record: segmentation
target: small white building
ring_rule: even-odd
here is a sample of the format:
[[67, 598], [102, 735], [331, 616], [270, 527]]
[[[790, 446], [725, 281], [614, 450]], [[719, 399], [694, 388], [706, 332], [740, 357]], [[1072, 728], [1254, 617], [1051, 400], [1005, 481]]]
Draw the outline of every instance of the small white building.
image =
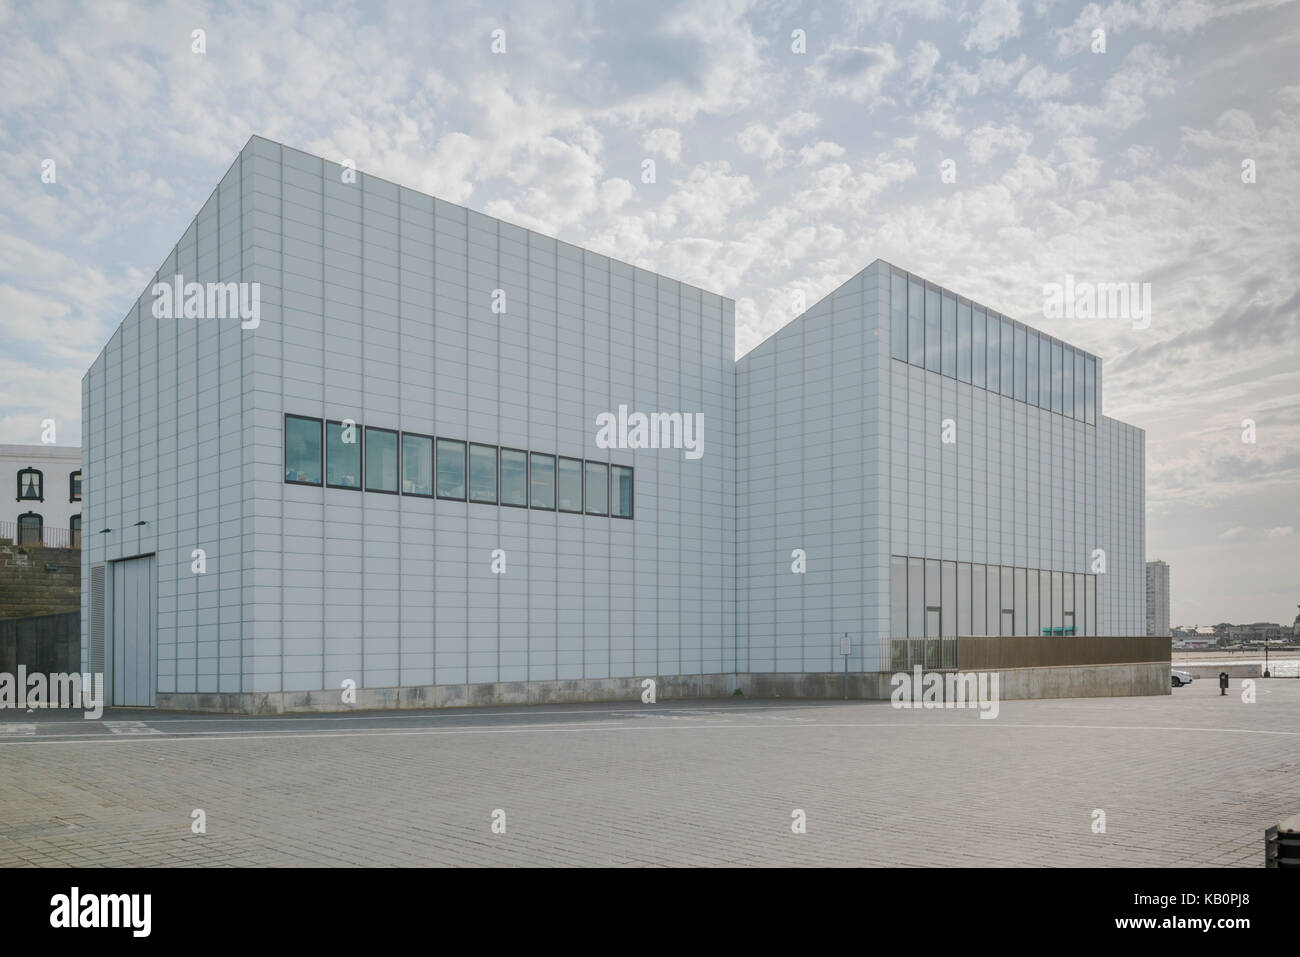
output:
[[81, 513], [81, 449], [77, 447], [50, 445], [0, 445], [0, 539], [11, 539], [20, 544], [42, 544], [55, 547], [79, 546]]

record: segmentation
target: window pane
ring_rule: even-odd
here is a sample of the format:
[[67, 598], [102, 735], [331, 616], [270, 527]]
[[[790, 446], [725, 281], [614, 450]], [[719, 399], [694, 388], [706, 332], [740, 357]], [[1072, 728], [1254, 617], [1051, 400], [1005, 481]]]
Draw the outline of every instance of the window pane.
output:
[[1085, 373], [1086, 379], [1085, 394], [1086, 424], [1095, 424], [1096, 400], [1096, 361], [1094, 356], [1087, 357]]
[[985, 373], [986, 363], [986, 319], [984, 311], [979, 308], [973, 308], [972, 333], [972, 381], [975, 386], [986, 387], [986, 377]]
[[361, 489], [361, 428], [354, 425], [346, 428], [341, 422], [327, 422], [325, 426], [326, 442], [326, 483], [331, 486], [356, 489]]
[[958, 344], [957, 349], [957, 376], [961, 382], [970, 383], [972, 371], [971, 356], [972, 341], [971, 316], [971, 305], [967, 303], [959, 303], [957, 309]]
[[290, 415], [285, 418], [285, 474], [287, 482], [321, 485], [321, 455], [322, 451], [321, 420]]
[[922, 288], [920, 283], [915, 281], [908, 281], [908, 361], [912, 364], [919, 366], [924, 366], [924, 335], [923, 302]]
[[555, 508], [555, 461], [553, 456], [534, 453], [530, 454], [530, 482], [531, 502], [532, 508], [549, 509]]
[[908, 566], [908, 637], [924, 637], [925, 604], [924, 595], [924, 565], [922, 559], [909, 559]]
[[940, 294], [937, 288], [926, 286], [925, 294], [925, 365], [928, 370], [939, 372], [940, 368], [941, 348], [940, 317]]
[[938, 637], [940, 632], [941, 593], [940, 580], [940, 561], [931, 559], [925, 561], [925, 595], [926, 627], [924, 633], [926, 637]]
[[1053, 340], [1051, 344], [1051, 367], [1052, 387], [1051, 412], [1059, 413], [1063, 410], [1062, 399], [1062, 344]]
[[1014, 394], [1013, 384], [1014, 380], [1014, 323], [1006, 317], [1001, 317], [1000, 326], [1001, 357], [1000, 382], [1000, 391], [1002, 395], [1010, 397]]
[[893, 357], [905, 361], [907, 360], [907, 282], [905, 277], [896, 273], [891, 273], [891, 297], [890, 301], [891, 317], [891, 353]]
[[1051, 634], [1052, 625], [1051, 620], [1051, 573], [1047, 571], [1040, 571], [1040, 601], [1039, 612], [1040, 634]]
[[988, 312], [986, 324], [987, 337], [986, 344], [986, 367], [987, 387], [990, 392], [1000, 392], [1000, 330], [1001, 326], [998, 315]]
[[955, 378], [957, 374], [956, 313], [956, 298], [945, 293], [942, 297], [942, 344], [941, 371], [943, 375]]
[[1027, 333], [1025, 327], [1015, 327], [1014, 388], [1014, 398], [1020, 401], [1026, 401]]
[[1085, 358], [1082, 352], [1076, 351], [1074, 369], [1074, 417], [1082, 422], [1085, 418]]
[[1063, 414], [1068, 417], [1072, 417], [1074, 413], [1074, 351], [1066, 346], [1063, 353]]
[[585, 463], [586, 510], [588, 514], [604, 515], [608, 513], [608, 482], [607, 467], [606, 463], [590, 462]]
[[907, 567], [906, 558], [894, 556], [891, 559], [891, 616], [890, 637], [899, 638], [907, 635]]
[[42, 541], [43, 518], [39, 515], [33, 514], [23, 514], [18, 516], [17, 523], [17, 545], [40, 545]]
[[1088, 574], [1085, 578], [1085, 602], [1084, 606], [1086, 618], [1085, 625], [1085, 634], [1092, 636], [1099, 634], [1098, 627], [1096, 605], [1096, 577]]
[[1051, 624], [1054, 634], [1059, 634], [1063, 624], [1062, 589], [1062, 574], [1058, 572], [1051, 572], [1052, 607], [1051, 614]]
[[979, 636], [986, 635], [986, 585], [985, 578], [986, 570], [984, 565], [977, 564], [972, 566], [972, 578], [971, 597], [972, 601], [971, 624], [971, 634]]
[[1001, 567], [1001, 602], [1000, 635], [1009, 636], [1015, 634], [1014, 626], [1015, 605], [1014, 600], [1013, 569], [1009, 567]]
[[957, 604], [956, 581], [956, 563], [950, 562], [943, 562], [942, 569], [941, 635], [946, 637], [957, 635]]
[[971, 567], [969, 563], [959, 563], [957, 571], [956, 597], [957, 603], [957, 635], [962, 636], [967, 636], [971, 634]]
[[1015, 629], [1015, 635], [1025, 635], [1033, 633], [1028, 630], [1028, 624], [1026, 582], [1026, 570], [1022, 568], [1014, 569], [1015, 582], [1014, 591]]
[[43, 473], [34, 469], [25, 469], [18, 472], [19, 485], [19, 500], [43, 500]]
[[633, 468], [614, 464], [611, 468], [612, 504], [612, 513], [615, 517], [626, 518], [633, 518]]
[[461, 500], [466, 498], [466, 480], [465, 442], [439, 438], [437, 442], [437, 496]]
[[1031, 569], [1027, 571], [1026, 634], [1031, 635], [1041, 635], [1039, 619], [1039, 583], [1037, 570]]
[[496, 504], [497, 500], [497, 447], [471, 444], [469, 448], [470, 456], [470, 480], [469, 484], [470, 500], [475, 502]]
[[561, 511], [580, 512], [582, 508], [582, 460], [559, 458], [558, 463], [557, 504]]
[[501, 460], [500, 469], [500, 504], [527, 507], [527, 455], [525, 451], [502, 449], [500, 453]]
[[984, 634], [991, 636], [1000, 635], [1001, 621], [1000, 570], [999, 566], [988, 566], [986, 577], [986, 630]]
[[1039, 355], [1039, 408], [1051, 410], [1051, 374], [1050, 341], [1044, 336], [1040, 336]]
[[1085, 590], [1084, 579], [1089, 576], [1079, 573], [1073, 575], [1074, 583], [1074, 601], [1073, 606], [1075, 614], [1075, 635], [1085, 634], [1084, 624], [1085, 610]]
[[398, 433], [367, 427], [365, 437], [366, 485], [367, 491], [398, 492]]
[[70, 501], [80, 501], [82, 493], [81, 491], [82, 485], [82, 474], [79, 470], [72, 473], [70, 477]]
[[404, 494], [429, 496], [433, 495], [433, 439], [428, 437], [408, 434], [403, 434], [401, 463], [402, 473], [402, 490]]
[[1027, 401], [1030, 405], [1039, 406], [1039, 383], [1038, 356], [1039, 342], [1037, 333], [1031, 331], [1027, 333], [1026, 371], [1027, 383]]

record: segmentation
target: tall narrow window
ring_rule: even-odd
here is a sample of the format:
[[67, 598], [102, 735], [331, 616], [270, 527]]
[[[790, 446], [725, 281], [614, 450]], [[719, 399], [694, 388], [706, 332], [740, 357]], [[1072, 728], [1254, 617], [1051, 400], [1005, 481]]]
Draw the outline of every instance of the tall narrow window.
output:
[[40, 546], [42, 542], [43, 520], [42, 515], [29, 511], [17, 516], [17, 540], [15, 544], [20, 546], [25, 545]]
[[497, 504], [497, 447], [470, 443], [469, 449], [469, 497], [474, 503]]
[[1051, 341], [1051, 366], [1052, 390], [1051, 411], [1058, 414], [1063, 411], [1062, 388], [1062, 361], [1063, 353], [1062, 344], [1057, 341]]
[[1073, 417], [1074, 413], [1074, 350], [1066, 346], [1063, 351], [1063, 383], [1062, 387], [1063, 401], [1062, 412], [1067, 417]]
[[1027, 573], [1026, 634], [1031, 635], [1041, 635], [1039, 619], [1039, 571], [1031, 568]]
[[1048, 411], [1052, 408], [1051, 397], [1052, 390], [1051, 381], [1051, 342], [1048, 337], [1040, 335], [1039, 354], [1039, 407]]
[[941, 601], [942, 612], [941, 617], [941, 636], [950, 637], [957, 635], [958, 615], [956, 562], [946, 561], [942, 564]]
[[972, 583], [971, 590], [972, 610], [971, 615], [972, 621], [970, 634], [978, 636], [987, 635], [986, 624], [986, 567], [981, 564], [974, 564], [972, 568]]
[[896, 639], [907, 636], [907, 560], [903, 557], [891, 556], [891, 604], [890, 637]]
[[439, 438], [436, 443], [437, 449], [436, 471], [437, 479], [437, 497], [464, 501], [466, 497], [466, 444], [462, 441]]
[[399, 488], [398, 471], [398, 433], [392, 430], [370, 427], [365, 428], [365, 483], [367, 491], [396, 494]]
[[942, 319], [942, 344], [941, 371], [943, 375], [956, 378], [957, 374], [957, 357], [958, 353], [957, 342], [956, 300], [953, 295], [945, 293], [942, 297], [941, 315]]
[[1057, 635], [1063, 634], [1062, 572], [1051, 572], [1051, 579], [1052, 603], [1051, 621], [1053, 633]]
[[986, 624], [987, 630], [986, 635], [995, 636], [1001, 634], [1001, 610], [1002, 606], [1000, 588], [1000, 566], [989, 565], [987, 569], [986, 583], [987, 587], [986, 604], [987, 619]]
[[1027, 369], [1027, 330], [1022, 326], [1016, 326], [1014, 330], [1015, 338], [1014, 377], [1014, 398], [1019, 401], [1026, 401], [1027, 391], [1026, 373]]
[[528, 482], [527, 452], [520, 450], [502, 448], [500, 454], [500, 503], [505, 506], [527, 507]]
[[1040, 597], [1039, 610], [1040, 634], [1048, 635], [1052, 634], [1052, 623], [1051, 574], [1048, 570], [1040, 571], [1039, 579], [1040, 583]]
[[69, 482], [69, 502], [80, 502], [82, 498], [82, 474], [81, 470], [77, 470], [70, 473]]
[[326, 444], [326, 483], [329, 487], [361, 490], [362, 481], [362, 428], [354, 424], [349, 426], [337, 421], [327, 421], [325, 426]]
[[957, 569], [956, 597], [957, 601], [957, 635], [962, 636], [968, 636], [972, 634], [971, 627], [971, 565], [967, 563], [959, 563]]
[[571, 512], [582, 512], [582, 460], [560, 457], [558, 461], [557, 490], [557, 505], [560, 511]]
[[434, 495], [433, 482], [433, 437], [403, 432], [401, 452], [402, 488], [403, 494], [428, 497]]
[[1096, 423], [1096, 358], [1088, 355], [1085, 372], [1085, 395], [1086, 423], [1092, 425]]
[[931, 371], [940, 372], [941, 344], [940, 296], [938, 288], [927, 284], [925, 290], [925, 367]]
[[988, 390], [995, 393], [1000, 392], [1000, 361], [1001, 325], [997, 314], [990, 312], [987, 316], [986, 366], [987, 386]]
[[1022, 635], [1033, 634], [1029, 629], [1026, 569], [1017, 567], [1014, 571], [1014, 598], [1015, 620], [1015, 635]]
[[942, 619], [940, 564], [939, 560], [929, 559], [925, 561], [925, 629], [924, 633], [926, 637], [940, 637], [942, 628]]
[[633, 469], [627, 466], [617, 465], [611, 465], [611, 490], [612, 494], [611, 513], [614, 517], [629, 519], [633, 518]]
[[1000, 634], [1004, 636], [1011, 636], [1015, 634], [1015, 617], [1016, 609], [1014, 595], [1014, 569], [1003, 566], [1001, 570], [1001, 607]]
[[924, 314], [923, 286], [915, 280], [908, 280], [908, 363], [924, 368], [925, 361]]
[[1073, 574], [1074, 592], [1073, 606], [1075, 617], [1075, 634], [1080, 635], [1085, 634], [1085, 585], [1084, 580], [1087, 576], [1081, 573]]
[[983, 309], [973, 307], [972, 334], [972, 383], [981, 388], [986, 387], [986, 317]]
[[1086, 387], [1085, 357], [1083, 353], [1076, 350], [1074, 368], [1074, 417], [1081, 422], [1086, 419], [1085, 411]]
[[925, 617], [925, 597], [924, 562], [920, 559], [908, 559], [908, 637], [913, 638], [924, 637]]
[[1008, 317], [1001, 317], [1000, 327], [1001, 343], [1001, 358], [1000, 391], [1002, 395], [1009, 397], [1014, 396], [1014, 324]]
[[1027, 401], [1030, 405], [1039, 406], [1039, 375], [1038, 366], [1039, 340], [1037, 332], [1029, 331], [1027, 335], [1026, 369], [1027, 379]]
[[531, 508], [553, 510], [555, 506], [555, 460], [554, 456], [530, 452], [530, 486]]
[[898, 272], [891, 270], [891, 295], [890, 300], [891, 322], [891, 354], [893, 358], [908, 361], [907, 291], [907, 278]]
[[1084, 606], [1086, 618], [1085, 627], [1085, 634], [1092, 636], [1099, 635], [1099, 631], [1096, 604], [1096, 575], [1086, 575], [1085, 580], [1085, 602]]
[[322, 420], [286, 414], [285, 419], [285, 482], [296, 484], [320, 485], [322, 481]]
[[70, 516], [69, 524], [70, 534], [70, 548], [81, 548], [81, 514]]
[[608, 515], [608, 476], [607, 465], [603, 463], [587, 461], [585, 465], [585, 489], [586, 499], [585, 510], [587, 514], [600, 515]]
[[971, 304], [965, 301], [959, 301], [957, 308], [958, 343], [957, 352], [957, 376], [960, 381], [967, 383], [972, 382], [972, 327]]
[[1070, 573], [1063, 573], [1063, 603], [1064, 607], [1063, 618], [1064, 635], [1071, 635], [1076, 634], [1075, 608], [1075, 597], [1074, 580], [1076, 576]]

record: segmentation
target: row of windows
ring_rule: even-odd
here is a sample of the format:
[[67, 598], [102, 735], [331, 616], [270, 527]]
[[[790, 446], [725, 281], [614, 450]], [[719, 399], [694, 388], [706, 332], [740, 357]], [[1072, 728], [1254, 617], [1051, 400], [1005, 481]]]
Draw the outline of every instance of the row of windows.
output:
[[381, 428], [285, 414], [285, 482], [329, 487], [525, 508], [633, 518], [633, 471], [631, 467]]
[[1097, 635], [1096, 575], [892, 556], [891, 561], [891, 636], [921, 637], [1041, 635]]
[[[17, 490], [17, 501], [44, 501], [44, 477], [41, 470], [29, 467], [18, 471], [16, 484]], [[75, 470], [69, 474], [69, 502], [81, 502], [81, 470]]]
[[[43, 545], [44, 528], [43, 517], [37, 513], [29, 511], [18, 516], [16, 526], [17, 538], [16, 545]], [[71, 540], [68, 544], [72, 547], [80, 547], [81, 519], [81, 514], [70, 516], [69, 525]]]
[[1096, 424], [1096, 358], [939, 287], [896, 270], [891, 273], [891, 353], [893, 358], [1092, 425]]

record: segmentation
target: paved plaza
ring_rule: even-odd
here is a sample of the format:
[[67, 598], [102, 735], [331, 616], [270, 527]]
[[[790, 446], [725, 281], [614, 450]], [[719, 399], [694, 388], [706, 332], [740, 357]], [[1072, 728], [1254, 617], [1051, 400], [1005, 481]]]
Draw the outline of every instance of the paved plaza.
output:
[[[725, 700], [419, 712], [233, 717], [117, 709], [94, 722], [68, 712], [0, 712], [0, 866], [697, 865], [1261, 866], [1264, 827], [1300, 810], [1300, 680], [1260, 680], [1256, 703], [1243, 703], [1236, 678], [1228, 698], [1208, 679], [1159, 697], [1004, 701], [996, 720], [981, 719], [975, 710], [896, 710], [887, 702]], [[204, 811], [206, 834], [191, 833], [194, 810]], [[796, 809], [806, 815], [806, 833], [791, 832]], [[1097, 809], [1105, 813], [1105, 833], [1092, 832]]]

